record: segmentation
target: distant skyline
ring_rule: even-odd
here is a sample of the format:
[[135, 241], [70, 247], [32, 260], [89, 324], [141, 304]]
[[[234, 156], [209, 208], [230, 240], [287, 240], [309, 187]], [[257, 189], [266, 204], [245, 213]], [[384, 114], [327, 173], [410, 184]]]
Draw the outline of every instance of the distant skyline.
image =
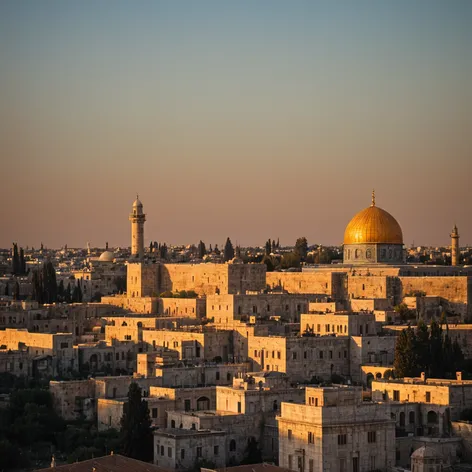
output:
[[310, 244], [341, 245], [345, 228], [353, 215], [370, 204], [371, 191], [375, 187], [377, 205], [392, 214], [402, 226], [405, 245], [449, 245], [451, 228], [457, 223], [462, 245], [472, 244], [472, 2], [465, 0], [372, 1], [281, 1], [243, 0], [236, 2], [95, 1], [3, 0], [0, 4], [0, 154], [2, 158], [2, 191], [0, 247], [10, 247], [13, 240], [22, 246], [85, 247], [87, 242], [97, 246], [130, 246], [129, 211], [138, 192], [146, 213], [145, 242], [223, 244], [227, 236], [243, 246], [262, 245], [269, 238], [279, 238], [282, 245], [293, 245], [297, 237], [305, 236]]

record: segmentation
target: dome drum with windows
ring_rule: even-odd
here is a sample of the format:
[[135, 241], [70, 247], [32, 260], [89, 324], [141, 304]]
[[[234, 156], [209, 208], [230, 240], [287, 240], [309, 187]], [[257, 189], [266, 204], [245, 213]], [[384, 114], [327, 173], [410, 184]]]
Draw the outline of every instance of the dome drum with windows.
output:
[[372, 192], [372, 205], [366, 208], [355, 215], [351, 220], [347, 226], [344, 235], [344, 263], [349, 264], [373, 264], [377, 263], [386, 264], [399, 264], [404, 263], [403, 238], [401, 227], [393, 216], [386, 211], [376, 206], [375, 201], [375, 193]]

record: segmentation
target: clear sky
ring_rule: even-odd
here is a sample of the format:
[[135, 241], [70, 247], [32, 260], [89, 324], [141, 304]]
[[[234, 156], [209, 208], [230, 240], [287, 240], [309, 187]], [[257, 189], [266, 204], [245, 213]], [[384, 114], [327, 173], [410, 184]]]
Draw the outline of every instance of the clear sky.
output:
[[405, 244], [447, 244], [453, 223], [458, 224], [462, 243], [472, 243], [472, 2], [468, 0], [326, 1], [270, 0], [160, 1], [38, 1], [1, 0], [0, 5], [0, 143], [2, 192], [0, 246], [7, 247], [15, 240], [21, 245], [84, 247], [89, 240], [93, 246], [130, 245], [128, 214], [138, 191], [147, 217], [144, 239], [172, 243], [223, 243], [227, 235], [242, 245], [262, 245], [267, 238], [280, 238], [281, 244], [293, 244], [298, 236], [306, 236], [309, 243], [341, 244], [345, 227], [354, 213], [369, 205], [372, 187], [376, 188], [377, 204], [394, 215], [403, 228]]

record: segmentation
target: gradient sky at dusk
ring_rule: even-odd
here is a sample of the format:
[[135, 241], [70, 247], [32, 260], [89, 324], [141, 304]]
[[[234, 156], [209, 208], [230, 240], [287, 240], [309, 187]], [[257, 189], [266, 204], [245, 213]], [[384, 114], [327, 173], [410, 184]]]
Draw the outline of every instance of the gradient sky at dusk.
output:
[[2, 188], [0, 247], [7, 247], [15, 240], [21, 245], [84, 247], [89, 240], [93, 246], [130, 245], [129, 212], [138, 191], [146, 214], [145, 239], [171, 243], [223, 243], [227, 236], [243, 245], [264, 244], [265, 239], [279, 237], [282, 244], [293, 244], [298, 236], [306, 236], [309, 243], [342, 244], [344, 228], [355, 213], [370, 204], [370, 192], [375, 186], [378, 205], [393, 214], [402, 226], [406, 244], [448, 245], [451, 226], [458, 224], [462, 244], [472, 243], [472, 2], [467, 0], [331, 1], [74, 1], [3, 0], [0, 4], [0, 144]]

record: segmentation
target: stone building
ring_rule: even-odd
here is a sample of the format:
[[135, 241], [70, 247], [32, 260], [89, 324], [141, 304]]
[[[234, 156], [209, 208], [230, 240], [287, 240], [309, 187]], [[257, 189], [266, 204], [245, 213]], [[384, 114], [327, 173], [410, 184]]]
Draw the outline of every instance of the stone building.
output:
[[356, 387], [307, 387], [305, 404], [282, 403], [281, 413], [278, 418], [279, 436], [279, 466], [302, 472], [322, 472], [328, 470], [342, 472], [369, 472], [375, 470], [388, 471], [395, 461], [395, 426], [389, 415], [388, 409], [383, 404], [362, 401], [361, 389]]
[[[76, 352], [73, 348], [73, 335], [69, 333], [48, 334], [46, 333], [31, 333], [24, 329], [12, 329], [8, 328], [5, 330], [0, 330], [0, 350], [22, 351], [22, 358], [25, 352], [32, 361], [31, 371], [33, 375], [49, 375], [53, 376], [62, 375], [78, 368], [78, 360]], [[18, 369], [21, 370], [19, 365], [20, 361], [18, 361]], [[24, 375], [28, 372], [25, 368]]]
[[232, 342], [232, 332], [228, 330], [200, 329], [196, 330], [142, 330], [142, 340], [146, 350], [150, 351], [160, 346], [177, 351], [180, 359], [190, 361], [201, 362], [205, 360], [209, 361], [228, 362], [233, 355]]
[[[169, 422], [167, 412], [179, 409], [183, 411], [199, 411], [212, 409], [216, 409], [216, 387], [212, 386], [205, 387], [177, 388], [153, 387], [151, 386], [144, 399], [148, 405], [149, 412], [153, 427], [158, 428], [167, 428]], [[120, 398], [99, 398], [97, 402], [97, 426], [99, 430], [114, 429], [120, 429], [120, 423], [128, 397], [122, 397]]]
[[280, 401], [299, 402], [304, 399], [304, 389], [289, 387], [287, 375], [272, 373], [252, 373], [243, 378], [234, 378], [232, 386], [216, 388], [216, 408], [205, 408], [192, 411], [181, 408], [168, 412], [167, 430], [155, 432], [155, 445], [160, 446], [155, 451], [155, 458], [159, 464], [164, 460], [167, 467], [192, 468], [193, 461], [200, 457], [211, 463], [215, 461], [212, 450], [202, 450], [202, 455], [197, 454], [195, 449], [189, 452], [192, 460], [187, 462], [186, 451], [183, 456], [179, 455], [179, 446], [176, 454], [163, 458], [160, 450], [164, 440], [170, 436], [172, 440], [163, 443], [173, 448], [179, 444], [184, 444], [189, 436], [195, 440], [189, 447], [201, 447], [202, 443], [198, 441], [206, 434], [217, 431], [223, 434], [218, 440], [218, 457], [221, 452], [222, 465], [239, 463], [247, 454], [248, 441], [256, 441], [261, 448], [264, 460], [277, 461], [278, 434], [275, 417], [280, 411]]
[[[372, 381], [372, 399], [378, 401], [406, 403], [410, 404], [419, 403], [428, 408], [424, 417], [425, 422], [419, 425], [423, 430], [428, 431], [432, 434], [442, 434], [450, 421], [458, 420], [462, 411], [472, 405], [472, 380], [462, 380], [462, 374], [458, 371], [456, 379], [426, 379], [423, 373], [421, 378], [411, 378]], [[447, 408], [448, 412], [440, 411], [439, 406]]]
[[225, 432], [221, 431], [201, 430], [188, 430], [167, 428], [163, 430], [158, 430], [154, 432], [154, 464], [167, 469], [176, 470], [191, 470], [198, 466], [202, 463], [206, 465], [210, 464], [214, 467], [224, 467], [226, 463]]
[[337, 313], [315, 314], [309, 313], [301, 315], [300, 328], [300, 334], [309, 333], [321, 336], [327, 335], [346, 336], [356, 336], [373, 335], [380, 331], [377, 324], [373, 313], [359, 312], [360, 313], [346, 312], [335, 312]]
[[315, 297], [307, 295], [278, 293], [255, 293], [253, 294], [238, 294], [208, 295], [206, 298], [206, 310], [208, 319], [212, 319], [215, 325], [224, 327], [229, 326], [235, 321], [248, 321], [252, 319], [254, 323], [261, 320], [276, 319], [287, 322], [300, 322], [300, 315], [308, 310], [309, 301]]
[[350, 339], [346, 336], [341, 337], [325, 336], [318, 337], [310, 336], [253, 336], [248, 339], [248, 356], [253, 365], [253, 370], [273, 371], [286, 373], [292, 381], [306, 382], [316, 377], [328, 380], [335, 374], [345, 377], [350, 377], [350, 361], [349, 357], [350, 347]]

